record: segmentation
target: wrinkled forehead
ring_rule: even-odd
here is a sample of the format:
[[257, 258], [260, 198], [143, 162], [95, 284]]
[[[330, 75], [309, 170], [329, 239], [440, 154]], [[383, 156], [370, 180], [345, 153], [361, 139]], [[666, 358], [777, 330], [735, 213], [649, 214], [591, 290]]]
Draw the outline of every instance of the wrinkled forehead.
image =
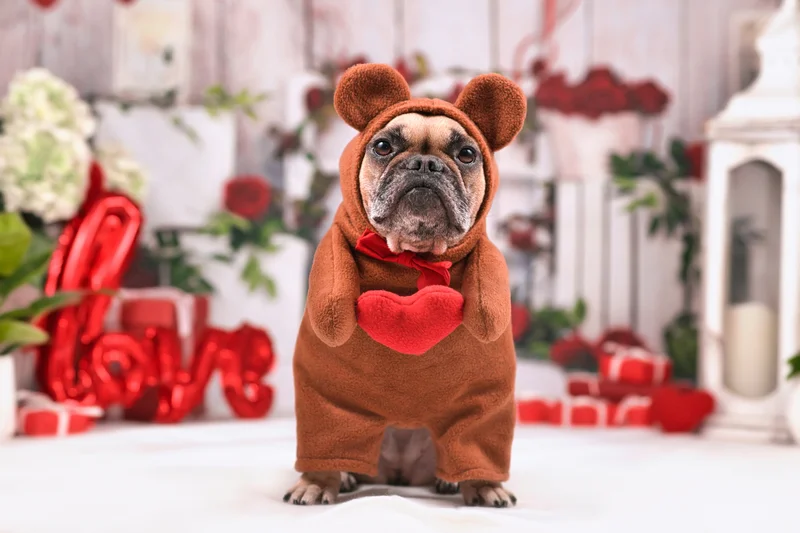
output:
[[385, 136], [392, 140], [413, 146], [429, 145], [433, 147], [443, 148], [455, 142], [462, 143], [471, 139], [463, 126], [456, 121], [448, 117], [439, 115], [424, 115], [416, 113], [407, 113], [394, 118], [372, 138]]

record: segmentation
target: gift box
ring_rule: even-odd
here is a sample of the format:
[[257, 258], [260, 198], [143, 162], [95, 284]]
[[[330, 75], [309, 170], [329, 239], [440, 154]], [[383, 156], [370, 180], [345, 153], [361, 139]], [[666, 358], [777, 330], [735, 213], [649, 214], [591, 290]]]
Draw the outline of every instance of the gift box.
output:
[[522, 397], [517, 400], [517, 414], [518, 422], [527, 423], [549, 424], [551, 420], [551, 413], [554, 402], [550, 400], [531, 396], [529, 397]]
[[17, 396], [19, 405], [17, 415], [17, 430], [20, 434], [28, 436], [51, 436], [60, 437], [68, 435], [82, 433], [92, 428], [96, 420], [104, 415], [104, 410], [95, 406], [82, 406], [76, 402], [68, 401], [61, 403], [55, 402], [44, 394], [28, 391], [19, 391]]
[[590, 373], [575, 372], [567, 374], [567, 388], [569, 396], [591, 396], [601, 398], [613, 402], [619, 402], [630, 396], [646, 397], [650, 397], [657, 386], [649, 385], [641, 385], [622, 382], [605, 380], [596, 374]]
[[612, 425], [616, 410], [616, 404], [594, 397], [585, 396], [579, 397], [565, 398], [553, 404], [551, 411], [550, 422], [556, 425], [586, 427], [606, 427]]
[[622, 400], [616, 407], [613, 424], [616, 426], [637, 427], [648, 427], [653, 425], [652, 399], [648, 397], [636, 396], [629, 396]]
[[603, 380], [640, 385], [660, 385], [666, 382], [671, 378], [672, 366], [670, 359], [664, 355], [651, 352], [646, 349], [639, 347], [624, 346], [609, 342], [602, 345], [599, 357], [599, 374]]
[[[206, 331], [209, 313], [208, 298], [204, 295], [194, 295], [169, 286], [135, 289], [123, 289], [117, 292], [106, 316], [105, 327], [106, 331], [120, 331], [131, 335], [136, 338], [143, 338], [147, 328], [161, 328], [176, 332], [181, 342], [183, 366], [188, 364], [202, 335]], [[152, 386], [144, 388], [140, 399], [123, 413], [126, 419], [140, 421], [148, 421], [153, 420], [157, 408], [158, 394], [157, 388]], [[203, 413], [204, 407], [202, 403], [191, 414], [198, 415]]]

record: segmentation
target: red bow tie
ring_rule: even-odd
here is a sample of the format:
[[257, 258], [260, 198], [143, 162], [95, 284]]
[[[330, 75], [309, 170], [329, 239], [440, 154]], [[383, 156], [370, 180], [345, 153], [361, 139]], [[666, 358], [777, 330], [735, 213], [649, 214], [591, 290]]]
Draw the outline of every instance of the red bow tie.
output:
[[356, 250], [366, 255], [379, 260], [396, 263], [418, 270], [420, 275], [417, 281], [418, 290], [433, 285], [442, 285], [449, 286], [451, 278], [449, 269], [452, 265], [450, 261], [432, 262], [420, 258], [416, 253], [409, 251], [404, 251], [398, 254], [391, 251], [383, 237], [370, 230], [366, 230], [357, 241]]

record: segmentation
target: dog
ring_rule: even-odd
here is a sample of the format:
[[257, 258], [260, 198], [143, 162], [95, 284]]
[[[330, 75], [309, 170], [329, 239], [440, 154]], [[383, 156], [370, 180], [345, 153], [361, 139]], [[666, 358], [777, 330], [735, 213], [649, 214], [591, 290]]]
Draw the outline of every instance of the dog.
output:
[[[497, 370], [497, 376], [478, 387], [492, 398], [491, 418], [470, 429], [470, 437], [499, 447], [498, 460], [506, 467], [515, 416], [513, 404], [513, 342], [510, 336], [510, 293], [503, 257], [485, 239], [485, 215], [497, 182], [491, 153], [508, 143], [521, 127], [525, 109], [524, 95], [507, 81], [493, 77], [467, 86], [462, 108], [473, 111], [480, 135], [459, 114], [429, 113], [425, 104], [396, 115], [360, 141], [364, 149], [358, 161], [357, 184], [351, 192], [343, 181], [345, 199], [334, 225], [355, 236], [354, 212], [361, 214], [394, 254], [410, 253], [432, 259], [451, 256], [461, 260], [480, 245], [485, 261], [486, 290], [491, 290], [494, 277], [501, 294], [493, 309], [481, 309], [479, 313], [496, 313], [488, 318], [474, 318], [486, 331], [473, 325], [468, 293], [465, 297], [465, 329], [475, 331], [478, 339], [488, 350], [495, 342], [503, 355], [497, 362], [510, 368]], [[314, 448], [330, 448], [330, 442], [318, 439], [313, 425], [298, 424], [298, 464], [302, 477], [284, 496], [284, 501], [299, 505], [334, 504], [340, 492], [353, 491], [361, 482], [405, 486], [430, 486], [439, 494], [461, 493], [466, 504], [505, 507], [516, 505], [516, 497], [501, 485], [506, 474], [482, 467], [462, 469], [463, 475], [446, 472], [445, 479], [436, 474], [444, 472], [438, 451], [448, 448], [441, 441], [450, 439], [454, 448], [461, 439], [447, 430], [404, 422], [383, 428], [370, 417], [354, 408], [354, 417], [367, 417], [359, 421], [371, 436], [366, 446], [370, 450], [379, 443], [372, 436], [382, 434], [376, 468], [367, 468], [368, 460], [313, 458], [301, 441], [318, 441]], [[340, 309], [348, 320], [334, 319], [332, 336], [313, 321], [314, 290], [328, 290], [310, 283], [307, 316], [298, 339], [295, 360], [296, 389], [303, 395], [314, 395], [313, 401], [298, 401], [298, 420], [310, 418], [304, 404], [322, 405], [330, 395], [339, 396], [338, 403], [351, 404], [352, 398], [331, 387], [331, 395], [316, 390], [322, 381], [307, 379], [311, 372], [305, 361], [320, 360], [332, 354], [311, 354], [328, 346], [340, 350], [354, 342], [354, 347], [371, 342], [352, 324], [346, 302]], [[495, 95], [498, 90], [511, 91], [512, 112], [495, 117], [503, 128], [491, 127], [470, 98]], [[339, 96], [344, 90], [341, 86], [358, 77], [348, 71], [337, 89], [337, 112], [359, 131], [366, 130], [374, 117], [388, 107], [379, 102], [376, 110], [350, 112]], [[388, 76], [400, 95], [388, 97], [401, 103], [408, 99], [399, 79], [378, 65], [353, 67], [366, 76]], [[467, 266], [452, 271], [463, 280], [462, 289], [474, 281]], [[342, 411], [338, 408], [323, 417], [315, 416], [322, 432], [329, 419]], [[321, 243], [314, 261], [326, 261], [330, 254]], [[331, 340], [324, 343], [315, 342], [316, 351], [303, 343], [313, 336]], [[346, 254], [352, 254], [353, 237], [349, 247], [341, 243], [339, 251], [347, 264]], [[457, 425], [476, 414], [455, 412]], [[364, 471], [328, 467], [364, 464]], [[337, 431], [350, 420], [349, 415], [330, 430]], [[471, 477], [471, 472], [484, 473], [486, 479]], [[337, 283], [340, 277], [329, 277], [326, 283]], [[498, 106], [508, 105], [495, 98], [489, 98]], [[358, 207], [345, 205], [357, 197]], [[356, 341], [346, 339], [347, 334], [360, 336]], [[509, 311], [507, 318], [504, 299], [507, 294]], [[345, 293], [355, 295], [360, 289], [352, 288]], [[361, 89], [348, 90], [358, 98]], [[351, 169], [343, 162], [343, 176]], [[371, 285], [362, 281], [360, 291]], [[498, 435], [474, 433], [498, 431]], [[343, 327], [351, 330], [339, 335]], [[500, 393], [490, 390], [496, 385]], [[341, 453], [351, 452], [343, 446]]]

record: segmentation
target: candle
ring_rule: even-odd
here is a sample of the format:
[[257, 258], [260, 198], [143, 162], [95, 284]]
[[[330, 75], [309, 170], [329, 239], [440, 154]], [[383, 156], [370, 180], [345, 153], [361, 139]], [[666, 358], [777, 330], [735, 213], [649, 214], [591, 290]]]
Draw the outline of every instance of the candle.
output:
[[777, 315], [765, 304], [758, 302], [748, 302], [730, 307], [725, 315], [725, 350], [724, 375], [726, 387], [738, 395], [749, 398], [760, 398], [775, 390], [777, 382], [778, 338]]

